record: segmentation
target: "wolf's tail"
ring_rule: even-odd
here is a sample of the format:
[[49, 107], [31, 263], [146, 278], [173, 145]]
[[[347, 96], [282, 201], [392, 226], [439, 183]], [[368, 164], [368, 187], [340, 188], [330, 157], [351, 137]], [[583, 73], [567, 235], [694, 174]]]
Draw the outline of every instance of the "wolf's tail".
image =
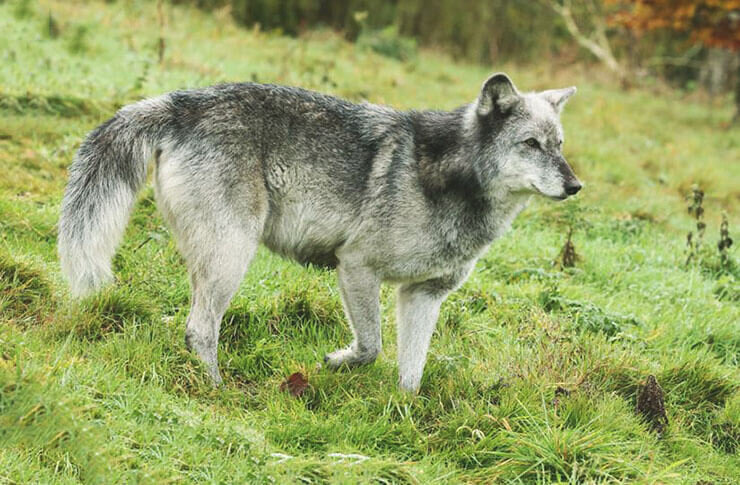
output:
[[69, 171], [69, 180], [62, 203], [62, 211], [58, 229], [58, 248], [63, 274], [69, 282], [74, 295], [83, 296], [93, 292], [112, 280], [111, 260], [122, 237], [138, 191], [146, 179], [148, 162], [162, 142], [169, 117], [168, 101], [166, 96], [140, 102], [123, 108], [113, 117], [90, 133], [79, 149]]

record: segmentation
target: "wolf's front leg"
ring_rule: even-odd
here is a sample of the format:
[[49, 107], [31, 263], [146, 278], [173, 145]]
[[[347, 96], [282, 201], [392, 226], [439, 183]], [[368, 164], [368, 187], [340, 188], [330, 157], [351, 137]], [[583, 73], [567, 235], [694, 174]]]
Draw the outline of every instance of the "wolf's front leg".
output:
[[436, 326], [441, 304], [449, 292], [435, 288], [433, 284], [410, 284], [401, 286], [398, 291], [397, 308], [397, 338], [399, 373], [399, 383], [401, 388], [410, 392], [416, 392], [420, 384], [432, 335]]
[[381, 350], [380, 306], [379, 302], [380, 280], [370, 269], [360, 266], [353, 266], [340, 263], [337, 269], [341, 295], [345, 311], [355, 338], [349, 347], [335, 351], [325, 356], [324, 360], [330, 368], [337, 368], [342, 365], [354, 366], [374, 362]]

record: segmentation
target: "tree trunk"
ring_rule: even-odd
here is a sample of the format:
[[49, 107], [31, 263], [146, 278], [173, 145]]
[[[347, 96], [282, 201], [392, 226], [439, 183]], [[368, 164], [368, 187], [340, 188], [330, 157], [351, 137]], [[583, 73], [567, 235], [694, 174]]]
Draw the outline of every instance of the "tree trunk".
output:
[[735, 91], [734, 95], [735, 101], [735, 114], [733, 120], [734, 124], [740, 125], [740, 63], [739, 61], [737, 71], [735, 77], [735, 87], [734, 91]]

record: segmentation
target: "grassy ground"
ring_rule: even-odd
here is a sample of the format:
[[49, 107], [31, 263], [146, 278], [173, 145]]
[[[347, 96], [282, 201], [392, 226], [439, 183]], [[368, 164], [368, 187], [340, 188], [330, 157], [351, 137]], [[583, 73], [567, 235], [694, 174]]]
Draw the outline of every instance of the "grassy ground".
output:
[[[542, 482], [738, 483], [740, 464], [740, 272], [736, 263], [722, 266], [716, 251], [721, 210], [729, 211], [730, 233], [740, 229], [740, 131], [722, 127], [731, 114], [731, 104], [711, 106], [684, 101], [678, 93], [623, 92], [594, 81], [588, 72], [555, 73], [546, 68], [504, 67], [524, 90], [578, 84], [579, 92], [565, 111], [566, 154], [587, 186], [575, 200], [560, 204], [539, 201], [517, 220], [511, 233], [493, 246], [466, 285], [444, 304], [419, 397], [397, 392], [392, 288], [383, 289], [385, 351], [375, 365], [339, 373], [315, 370], [321, 355], [349, 341], [333, 272], [298, 267], [261, 250], [224, 320], [220, 360], [226, 385], [214, 391], [197, 363], [184, 349], [184, 324], [189, 296], [185, 270], [147, 188], [143, 194], [115, 261], [117, 285], [83, 304], [73, 304], [61, 279], [55, 253], [56, 223], [68, 166], [83, 135], [128, 101], [174, 89], [237, 79], [279, 82], [405, 108], [450, 108], [471, 100], [490, 69], [458, 64], [428, 52], [405, 64], [350, 45], [331, 33], [315, 32], [298, 40], [234, 27], [225, 11], [208, 16], [192, 9], [167, 7], [165, 62], [158, 64], [156, 10], [150, 2], [0, 1], [0, 441], [0, 483], [167, 482], [441, 483]], [[663, 385], [669, 425], [659, 436], [635, 414], [636, 392], [650, 373]], [[685, 233], [693, 226], [684, 200], [693, 182], [705, 189], [705, 250], [686, 268]], [[570, 225], [579, 259], [574, 269], [553, 265]], [[300, 399], [280, 391], [280, 382], [296, 370], [305, 374], [311, 386]]]

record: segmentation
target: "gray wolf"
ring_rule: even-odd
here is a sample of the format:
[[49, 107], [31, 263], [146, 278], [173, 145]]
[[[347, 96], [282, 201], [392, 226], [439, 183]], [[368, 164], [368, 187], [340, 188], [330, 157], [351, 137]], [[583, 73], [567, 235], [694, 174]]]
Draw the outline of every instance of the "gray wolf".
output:
[[220, 322], [260, 243], [291, 260], [336, 268], [343, 306], [354, 336], [351, 344], [324, 357], [329, 368], [372, 363], [381, 351], [380, 283], [397, 284], [398, 367], [400, 387], [413, 393], [418, 389], [441, 303], [467, 279], [480, 255], [507, 230], [534, 193], [561, 200], [579, 191], [581, 184], [560, 152], [564, 135], [558, 115], [575, 88], [521, 94], [506, 74], [495, 74], [485, 81], [475, 101], [452, 111], [400, 111], [368, 103], [358, 104], [298, 88], [248, 83], [219, 85], [198, 90], [178, 91], [126, 106], [87, 136], [70, 168], [59, 227], [59, 251], [62, 269], [75, 295], [87, 295], [112, 280], [110, 261], [121, 239], [138, 190], [145, 182], [149, 161], [155, 164], [154, 186], [157, 203], [188, 266], [192, 291], [191, 306], [186, 325], [186, 345], [202, 359], [215, 383], [222, 382], [216, 361]]

